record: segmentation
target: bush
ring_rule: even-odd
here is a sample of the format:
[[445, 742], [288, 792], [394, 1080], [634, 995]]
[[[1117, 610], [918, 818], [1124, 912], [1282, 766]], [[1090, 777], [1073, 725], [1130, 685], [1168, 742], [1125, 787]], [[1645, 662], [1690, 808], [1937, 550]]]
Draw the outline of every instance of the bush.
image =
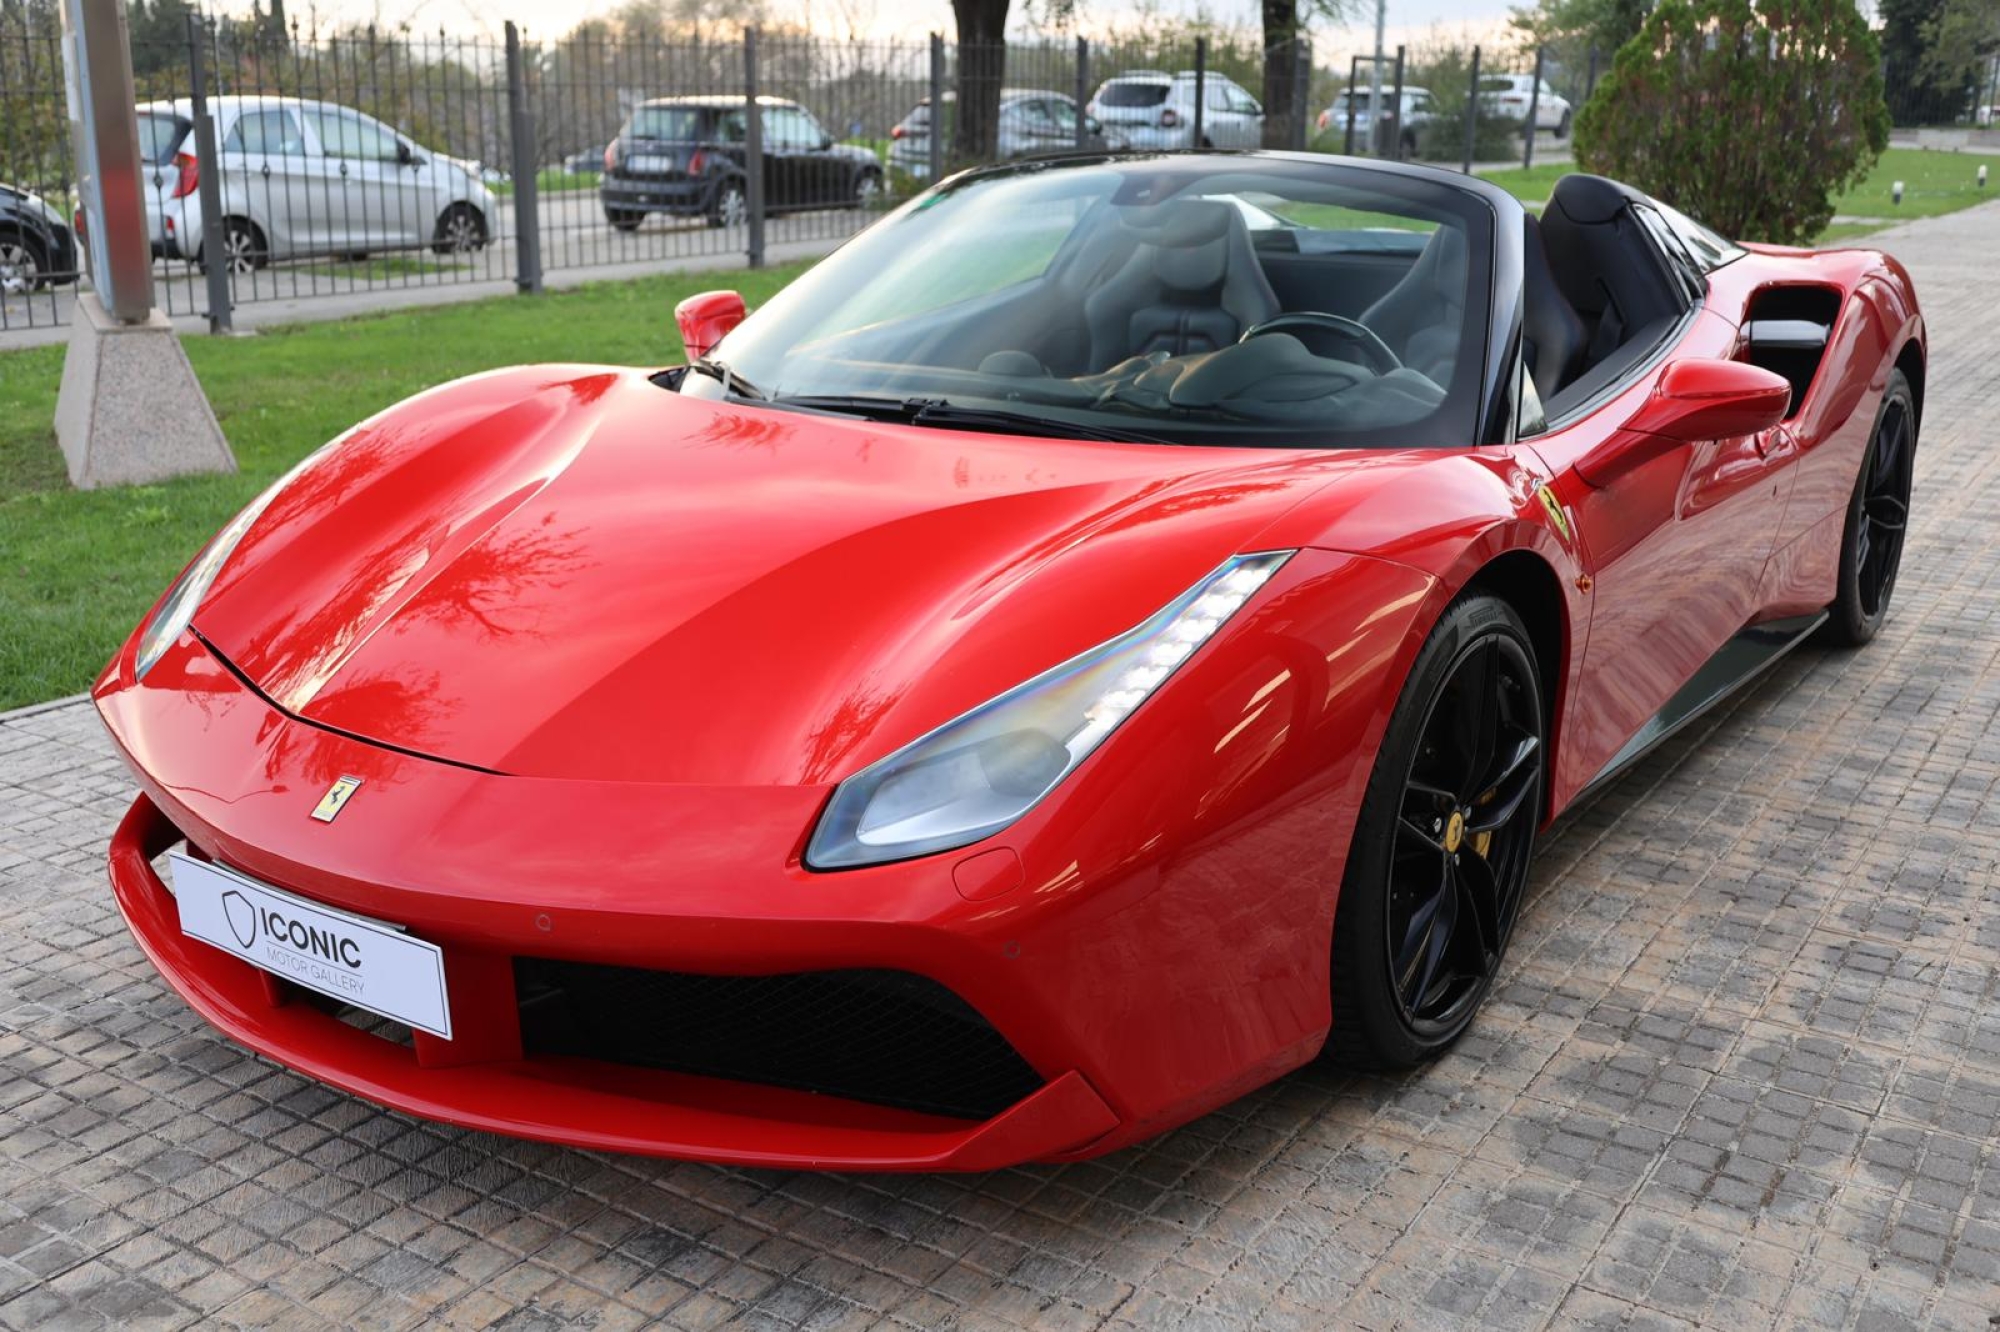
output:
[[1517, 158], [1522, 152], [1519, 122], [1488, 112], [1471, 93], [1469, 52], [1457, 45], [1442, 45], [1422, 53], [1423, 63], [1416, 67], [1411, 82], [1432, 90], [1434, 117], [1418, 131], [1417, 157], [1427, 161], [1460, 162], [1464, 158], [1468, 114], [1474, 117], [1473, 161], [1492, 161]]
[[1619, 50], [1612, 69], [1575, 121], [1576, 158], [1584, 169], [1625, 180], [1698, 217], [1725, 236], [1797, 244], [1817, 234], [1833, 216], [1833, 196], [1861, 181], [1887, 144], [1889, 126], [1877, 42], [1850, 0], [1661, 0], [1638, 35]]

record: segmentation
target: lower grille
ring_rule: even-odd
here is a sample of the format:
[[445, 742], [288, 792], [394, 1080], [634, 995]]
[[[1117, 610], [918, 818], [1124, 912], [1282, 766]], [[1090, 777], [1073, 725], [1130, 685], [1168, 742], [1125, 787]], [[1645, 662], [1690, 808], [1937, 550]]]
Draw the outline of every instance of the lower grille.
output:
[[883, 970], [841, 970], [765, 976], [714, 976], [517, 957], [515, 964], [524, 1050], [528, 1054], [560, 1054], [806, 1091], [949, 1117], [987, 1119], [1001, 1112], [1043, 1085], [1033, 1069], [979, 1013], [945, 986], [911, 973]]

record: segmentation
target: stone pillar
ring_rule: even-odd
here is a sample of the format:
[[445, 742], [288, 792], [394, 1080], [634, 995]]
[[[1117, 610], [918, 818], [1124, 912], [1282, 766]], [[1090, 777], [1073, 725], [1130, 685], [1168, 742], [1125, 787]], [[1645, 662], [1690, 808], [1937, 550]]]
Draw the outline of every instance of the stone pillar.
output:
[[73, 484], [81, 488], [156, 481], [189, 472], [236, 470], [234, 459], [169, 322], [153, 305], [152, 259], [146, 221], [124, 0], [65, 0], [63, 37], [80, 196], [87, 221], [88, 269], [94, 291], [78, 295], [55, 416], [55, 430]]
[[171, 325], [156, 308], [144, 322], [122, 323], [110, 317], [94, 293], [80, 293], [64, 365], [54, 424], [72, 484], [80, 488], [153, 482], [192, 472], [235, 472], [236, 462]]

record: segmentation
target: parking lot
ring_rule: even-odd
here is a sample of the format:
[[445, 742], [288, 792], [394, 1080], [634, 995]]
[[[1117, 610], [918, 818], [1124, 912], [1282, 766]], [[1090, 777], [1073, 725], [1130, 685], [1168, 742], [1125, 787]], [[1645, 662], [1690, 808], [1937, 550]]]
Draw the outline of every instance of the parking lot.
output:
[[[236, 280], [235, 318], [239, 327], [347, 316], [378, 309], [472, 299], [514, 291], [517, 260], [511, 200], [502, 200], [491, 245], [477, 254], [445, 257], [423, 252], [377, 256], [358, 262], [331, 258], [279, 263]], [[746, 262], [747, 226], [710, 227], [704, 220], [655, 215], [635, 232], [618, 232], [605, 222], [594, 188], [541, 194], [537, 210], [545, 279], [550, 285], [625, 277], [640, 272], [739, 268]], [[0, 351], [68, 340], [78, 285], [65, 283], [33, 293], [0, 292]], [[828, 209], [771, 216], [765, 223], [766, 256], [773, 263], [822, 255], [872, 219], [873, 213], [856, 209]], [[203, 331], [209, 303], [203, 271], [187, 262], [161, 259], [155, 262], [156, 304], [185, 332]]]
[[1311, 1067], [1162, 1139], [1091, 1163], [962, 1177], [864, 1177], [762, 1172], [596, 1155], [437, 1127], [320, 1088], [217, 1037], [157, 978], [124, 929], [103, 878], [104, 845], [133, 791], [87, 703], [73, 700], [0, 718], [0, 1069], [0, 1321], [9, 1326], [565, 1326], [1028, 1328], [1984, 1327], [2000, 1318], [2000, 852], [1989, 832], [2000, 819], [2000, 458], [1988, 421], [2000, 388], [2000, 276], [1989, 261], [2000, 205], [1989, 204], [1879, 236], [1915, 273], [1933, 338], [1911, 541], [1885, 635], [1858, 654], [1803, 648], [1741, 699], [1657, 752], [1548, 836], [1502, 984], [1467, 1037], [1436, 1066], [1392, 1079]]

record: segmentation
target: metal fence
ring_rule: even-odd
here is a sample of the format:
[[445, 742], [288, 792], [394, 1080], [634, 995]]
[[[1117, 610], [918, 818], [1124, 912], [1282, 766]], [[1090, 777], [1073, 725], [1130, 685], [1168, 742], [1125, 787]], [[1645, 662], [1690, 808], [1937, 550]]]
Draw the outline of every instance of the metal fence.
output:
[[[1161, 44], [1050, 40], [966, 48], [943, 40], [849, 42], [786, 32], [636, 37], [595, 22], [551, 43], [526, 40], [508, 23], [504, 40], [357, 30], [322, 36], [262, 19], [190, 18], [182, 25], [135, 27], [132, 46], [158, 306], [224, 327], [243, 304], [348, 297], [357, 308], [402, 288], [506, 282], [534, 291], [551, 270], [637, 271], [675, 265], [752, 263], [820, 252], [950, 169], [1048, 152], [1274, 145], [1432, 161], [1470, 170], [1474, 162], [1533, 161], [1561, 147], [1608, 58], [1559, 48], [1500, 56], [1476, 49], [1317, 62], [1307, 41], [1275, 52], [1228, 37]], [[66, 324], [82, 277], [60, 41], [53, 14], [31, 6], [0, 12], [0, 329]], [[1959, 119], [1977, 121], [1976, 96]]]

